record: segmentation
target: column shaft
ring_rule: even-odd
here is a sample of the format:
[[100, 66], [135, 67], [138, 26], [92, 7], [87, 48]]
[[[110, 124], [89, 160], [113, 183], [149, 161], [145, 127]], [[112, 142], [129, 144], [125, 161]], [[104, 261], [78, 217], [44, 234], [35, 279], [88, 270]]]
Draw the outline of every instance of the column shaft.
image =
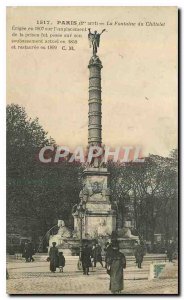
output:
[[101, 109], [101, 71], [102, 65], [100, 59], [96, 56], [97, 57], [92, 57], [90, 61], [88, 66], [90, 74], [89, 75], [89, 107], [88, 120], [89, 118], [88, 127], [88, 142], [89, 146], [92, 145], [101, 145], [102, 141], [101, 133], [102, 129], [101, 120], [102, 116]]

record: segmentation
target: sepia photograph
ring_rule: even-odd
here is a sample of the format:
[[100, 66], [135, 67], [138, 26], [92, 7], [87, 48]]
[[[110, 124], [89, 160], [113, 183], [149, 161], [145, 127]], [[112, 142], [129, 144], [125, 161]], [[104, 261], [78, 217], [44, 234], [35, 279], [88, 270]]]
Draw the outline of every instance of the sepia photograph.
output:
[[6, 11], [6, 201], [6, 292], [10, 295], [170, 295], [179, 295], [179, 284], [178, 183], [178, 6], [7, 6]]

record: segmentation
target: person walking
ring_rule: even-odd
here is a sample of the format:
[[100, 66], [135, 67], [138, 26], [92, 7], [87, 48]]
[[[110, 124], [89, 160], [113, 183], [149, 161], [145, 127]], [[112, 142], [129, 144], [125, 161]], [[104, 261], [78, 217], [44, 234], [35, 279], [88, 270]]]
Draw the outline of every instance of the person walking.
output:
[[28, 244], [28, 254], [29, 258], [28, 258], [30, 262], [34, 262], [33, 254], [34, 255], [35, 254], [35, 250], [32, 243], [29, 241]]
[[91, 264], [91, 252], [88, 246], [89, 245], [85, 245], [83, 249], [82, 247], [81, 259], [83, 271], [84, 276], [85, 275], [89, 275], [89, 267], [93, 266]]
[[103, 268], [102, 258], [102, 254], [101, 256], [102, 251], [101, 246], [97, 244], [94, 246], [93, 247], [92, 251], [92, 255], [94, 262], [94, 267], [96, 267], [97, 262], [99, 262]]
[[107, 272], [110, 276], [110, 284], [109, 289], [110, 289], [112, 294], [120, 294], [123, 289], [124, 289], [123, 274], [123, 269], [127, 268], [126, 267], [126, 259], [124, 254], [119, 251], [119, 246], [117, 241], [114, 241], [112, 244], [112, 251], [111, 249], [110, 255], [107, 262]]
[[65, 267], [65, 258], [63, 254], [63, 252], [59, 252], [59, 268], [60, 272], [63, 272], [63, 268]]
[[166, 253], [167, 251], [167, 257], [170, 263], [171, 262], [172, 262], [175, 250], [175, 246], [172, 240], [170, 240], [168, 245], [167, 249]]
[[144, 253], [144, 249], [142, 245], [138, 242], [135, 248], [135, 255], [136, 263], [139, 269], [140, 268], [141, 268], [142, 263], [143, 261]]
[[25, 242], [23, 253], [23, 255], [22, 255], [25, 259], [26, 262], [29, 262], [29, 247], [28, 242]]
[[53, 245], [50, 249], [49, 253], [50, 263], [50, 270], [51, 272], [55, 272], [57, 267], [58, 267], [59, 262], [58, 249], [56, 246], [56, 242], [53, 242], [52, 245]]
[[9, 278], [9, 274], [7, 268], [6, 269], [6, 277], [7, 281]]
[[110, 242], [107, 242], [104, 249], [105, 255], [105, 268], [107, 268], [107, 264], [110, 257], [111, 252], [112, 250], [112, 246]]

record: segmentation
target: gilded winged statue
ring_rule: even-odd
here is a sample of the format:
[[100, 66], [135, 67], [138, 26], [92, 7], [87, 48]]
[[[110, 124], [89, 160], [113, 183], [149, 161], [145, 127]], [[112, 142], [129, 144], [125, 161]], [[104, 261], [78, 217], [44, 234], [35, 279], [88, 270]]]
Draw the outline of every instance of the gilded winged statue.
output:
[[90, 27], [88, 30], [89, 30], [88, 36], [90, 49], [92, 46], [93, 48], [93, 56], [96, 56], [97, 50], [98, 46], [99, 48], [100, 42], [100, 35], [105, 31], [107, 30], [103, 29], [101, 33], [97, 33], [97, 31], [94, 31], [94, 33], [91, 33]]

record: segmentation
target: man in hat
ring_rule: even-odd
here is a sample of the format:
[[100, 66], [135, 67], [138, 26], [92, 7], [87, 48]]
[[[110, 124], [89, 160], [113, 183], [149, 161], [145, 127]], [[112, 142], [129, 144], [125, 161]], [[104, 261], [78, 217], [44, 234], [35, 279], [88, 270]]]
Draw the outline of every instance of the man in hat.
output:
[[91, 261], [91, 252], [88, 246], [89, 245], [86, 245], [82, 248], [81, 259], [83, 270], [83, 274], [85, 275], [89, 275], [89, 267], [91, 267], [92, 266]]
[[103, 268], [102, 258], [102, 254], [101, 256], [102, 250], [102, 249], [100, 245], [99, 244], [95, 244], [97, 245], [93, 246], [92, 251], [92, 255], [94, 262], [94, 267], [96, 267], [97, 262], [99, 262]]
[[50, 262], [50, 270], [51, 272], [55, 272], [57, 267], [58, 267], [59, 262], [58, 249], [56, 246], [56, 242], [54, 242], [52, 243], [53, 247], [51, 247], [49, 252]]
[[29, 259], [30, 255], [29, 246], [28, 242], [26, 240], [24, 247], [23, 254], [24, 259], [25, 257], [26, 262], [27, 262], [31, 261]]
[[117, 241], [114, 241], [112, 244], [112, 248], [110, 256], [107, 263], [107, 271], [110, 276], [110, 285], [109, 289], [111, 290], [112, 294], [120, 294], [122, 289], [124, 289], [123, 278], [123, 269], [126, 268], [126, 259], [124, 254], [119, 251], [119, 246]]
[[28, 250], [29, 260], [30, 262], [34, 262], [33, 254], [34, 255], [35, 254], [33, 245], [31, 241], [29, 241], [28, 244]]
[[140, 242], [136, 242], [135, 253], [136, 265], [137, 263], [138, 268], [142, 268], [141, 267], [143, 260], [144, 254], [144, 250], [143, 245], [140, 244]]

